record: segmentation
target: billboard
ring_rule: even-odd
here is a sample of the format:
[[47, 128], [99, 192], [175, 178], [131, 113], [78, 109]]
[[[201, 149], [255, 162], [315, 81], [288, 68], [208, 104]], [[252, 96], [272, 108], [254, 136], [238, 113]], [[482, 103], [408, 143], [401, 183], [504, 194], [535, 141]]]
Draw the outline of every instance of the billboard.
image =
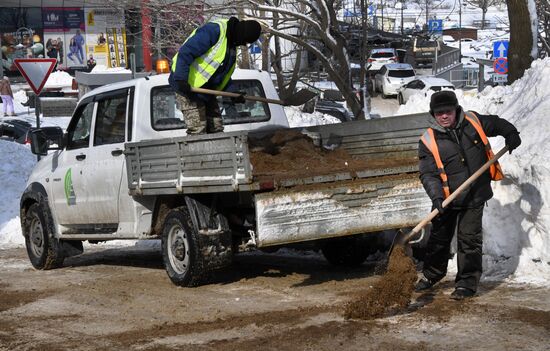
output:
[[86, 22], [86, 49], [88, 58], [94, 57], [97, 65], [103, 65], [107, 67], [126, 67], [127, 63], [126, 37], [124, 12], [116, 9], [107, 9], [87, 8], [84, 13]]

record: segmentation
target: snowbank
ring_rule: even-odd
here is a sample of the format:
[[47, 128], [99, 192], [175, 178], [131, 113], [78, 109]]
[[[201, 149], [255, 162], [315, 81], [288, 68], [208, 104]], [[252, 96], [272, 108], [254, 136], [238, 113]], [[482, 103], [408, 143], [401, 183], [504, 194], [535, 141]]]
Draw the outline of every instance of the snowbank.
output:
[[120, 73], [131, 73], [131, 70], [125, 68], [119, 67], [117, 67], [109, 68], [103, 65], [97, 65], [92, 69], [91, 73], [98, 74]]
[[30, 151], [30, 147], [13, 142], [0, 140], [0, 163], [2, 166], [0, 169], [0, 201], [0, 247], [3, 248], [24, 245], [24, 240], [21, 232], [19, 214], [19, 201], [21, 194], [25, 188], [26, 181], [36, 161], [36, 157]]
[[314, 125], [320, 125], [338, 123], [342, 123], [338, 118], [325, 114], [318, 112], [311, 113], [307, 113], [301, 112], [300, 107], [288, 106], [284, 108], [288, 119], [289, 124], [291, 128], [298, 127], [302, 127]]
[[46, 82], [44, 88], [61, 87], [65, 87], [69, 86], [69, 88], [72, 84], [73, 77], [68, 73], [64, 71], [55, 71], [50, 74], [47, 81]]

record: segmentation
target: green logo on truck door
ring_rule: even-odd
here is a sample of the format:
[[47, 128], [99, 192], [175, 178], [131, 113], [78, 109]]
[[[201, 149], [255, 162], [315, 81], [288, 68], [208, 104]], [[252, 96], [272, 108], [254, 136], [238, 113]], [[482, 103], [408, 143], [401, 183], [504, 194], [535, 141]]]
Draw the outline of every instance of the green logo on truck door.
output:
[[76, 204], [76, 197], [73, 186], [72, 181], [72, 173], [70, 167], [69, 169], [65, 175], [64, 182], [64, 187], [65, 195], [67, 200], [67, 204], [70, 206]]

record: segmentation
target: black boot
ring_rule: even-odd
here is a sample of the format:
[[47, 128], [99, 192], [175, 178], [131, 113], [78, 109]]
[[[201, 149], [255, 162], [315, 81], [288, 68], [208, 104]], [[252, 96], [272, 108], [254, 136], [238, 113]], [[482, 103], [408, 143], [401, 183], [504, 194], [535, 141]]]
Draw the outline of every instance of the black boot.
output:
[[466, 298], [469, 298], [474, 296], [476, 292], [473, 290], [467, 288], [461, 287], [459, 287], [454, 290], [454, 292], [450, 295], [451, 299], [458, 300], [462, 300]]
[[423, 277], [416, 283], [415, 287], [415, 291], [417, 292], [429, 289], [435, 285], [438, 281], [431, 280], [426, 278], [427, 277]]

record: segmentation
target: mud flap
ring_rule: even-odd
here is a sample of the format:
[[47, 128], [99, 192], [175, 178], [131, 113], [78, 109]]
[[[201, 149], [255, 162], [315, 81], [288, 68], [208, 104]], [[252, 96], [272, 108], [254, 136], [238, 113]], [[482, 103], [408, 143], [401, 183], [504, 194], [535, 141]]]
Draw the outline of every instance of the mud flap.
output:
[[64, 257], [70, 257], [82, 254], [83, 252], [83, 246], [82, 241], [76, 240], [60, 240], [61, 247]]

